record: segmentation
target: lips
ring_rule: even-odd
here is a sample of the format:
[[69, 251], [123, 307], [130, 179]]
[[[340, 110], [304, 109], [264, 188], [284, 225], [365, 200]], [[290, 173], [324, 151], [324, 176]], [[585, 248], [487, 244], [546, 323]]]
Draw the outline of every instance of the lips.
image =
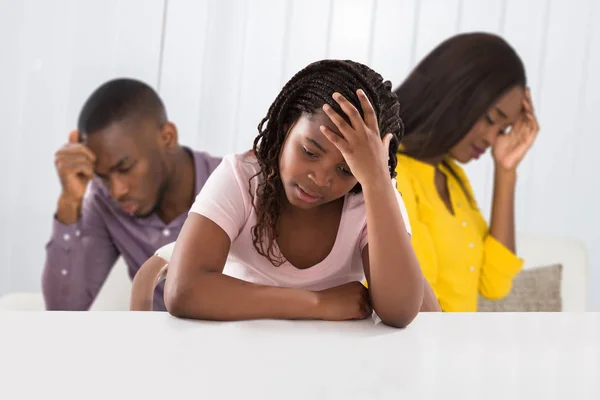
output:
[[311, 203], [313, 203], [323, 199], [323, 198], [324, 197], [319, 194], [308, 189], [302, 187], [298, 185], [296, 185], [296, 191], [299, 198], [304, 201]]
[[474, 154], [474, 158], [478, 158], [483, 154], [485, 153], [486, 149], [487, 148], [481, 148], [475, 145], [472, 145], [473, 152]]

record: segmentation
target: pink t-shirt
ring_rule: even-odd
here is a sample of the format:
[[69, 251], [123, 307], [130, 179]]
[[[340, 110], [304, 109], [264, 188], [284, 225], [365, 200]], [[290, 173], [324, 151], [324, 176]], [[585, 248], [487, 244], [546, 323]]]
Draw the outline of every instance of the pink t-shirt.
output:
[[[368, 242], [365, 205], [362, 193], [346, 195], [337, 236], [330, 254], [321, 262], [307, 269], [299, 269], [287, 262], [277, 267], [257, 252], [252, 243], [251, 229], [256, 223], [256, 216], [249, 191], [249, 180], [260, 170], [255, 156], [250, 152], [242, 154], [226, 156], [209, 178], [189, 211], [205, 216], [221, 227], [227, 234], [231, 241], [230, 255], [223, 272], [227, 275], [249, 282], [266, 285], [314, 290], [322, 290], [354, 281], [364, 281], [364, 275], [361, 251]], [[407, 212], [400, 196], [396, 191], [398, 201], [407, 228], [410, 234]], [[256, 197], [256, 185], [260, 176], [252, 179], [252, 190]], [[389, 185], [394, 185], [392, 180]]]

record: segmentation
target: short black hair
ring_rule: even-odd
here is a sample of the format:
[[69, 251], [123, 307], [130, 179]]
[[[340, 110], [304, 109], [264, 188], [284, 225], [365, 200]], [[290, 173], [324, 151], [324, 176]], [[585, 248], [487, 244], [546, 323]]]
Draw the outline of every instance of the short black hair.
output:
[[118, 78], [104, 83], [93, 92], [85, 102], [79, 115], [77, 127], [81, 134], [91, 134], [106, 128], [110, 124], [128, 119], [141, 118], [154, 119], [159, 126], [167, 122], [167, 115], [165, 107], [158, 93], [147, 84], [138, 80], [126, 78]]

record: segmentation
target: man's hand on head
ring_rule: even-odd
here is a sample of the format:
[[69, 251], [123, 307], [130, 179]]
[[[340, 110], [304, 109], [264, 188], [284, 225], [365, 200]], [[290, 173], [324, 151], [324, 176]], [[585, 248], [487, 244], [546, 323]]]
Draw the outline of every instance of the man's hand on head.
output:
[[76, 222], [80, 219], [81, 206], [88, 183], [93, 178], [96, 156], [90, 149], [80, 142], [80, 134], [76, 129], [69, 134], [68, 142], [55, 153], [55, 165], [60, 181], [62, 187], [62, 191], [59, 199], [56, 217], [60, 222], [68, 225]]

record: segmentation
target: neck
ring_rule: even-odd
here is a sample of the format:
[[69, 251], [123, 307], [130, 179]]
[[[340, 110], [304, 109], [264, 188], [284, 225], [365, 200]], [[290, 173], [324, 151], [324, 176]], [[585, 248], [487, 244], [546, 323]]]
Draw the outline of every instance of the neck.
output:
[[172, 169], [169, 171], [169, 175], [162, 200], [157, 209], [157, 214], [163, 222], [168, 223], [189, 209], [194, 201], [195, 193], [195, 165], [193, 156], [186, 151], [183, 147], [179, 147], [171, 156], [171, 160]]
[[344, 197], [335, 200], [310, 209], [304, 209], [291, 205], [285, 198], [281, 210], [281, 215], [284, 215], [289, 218], [299, 218], [304, 220], [315, 219], [321, 219], [323, 215], [326, 215], [334, 210], [339, 209], [342, 207], [344, 201]]

